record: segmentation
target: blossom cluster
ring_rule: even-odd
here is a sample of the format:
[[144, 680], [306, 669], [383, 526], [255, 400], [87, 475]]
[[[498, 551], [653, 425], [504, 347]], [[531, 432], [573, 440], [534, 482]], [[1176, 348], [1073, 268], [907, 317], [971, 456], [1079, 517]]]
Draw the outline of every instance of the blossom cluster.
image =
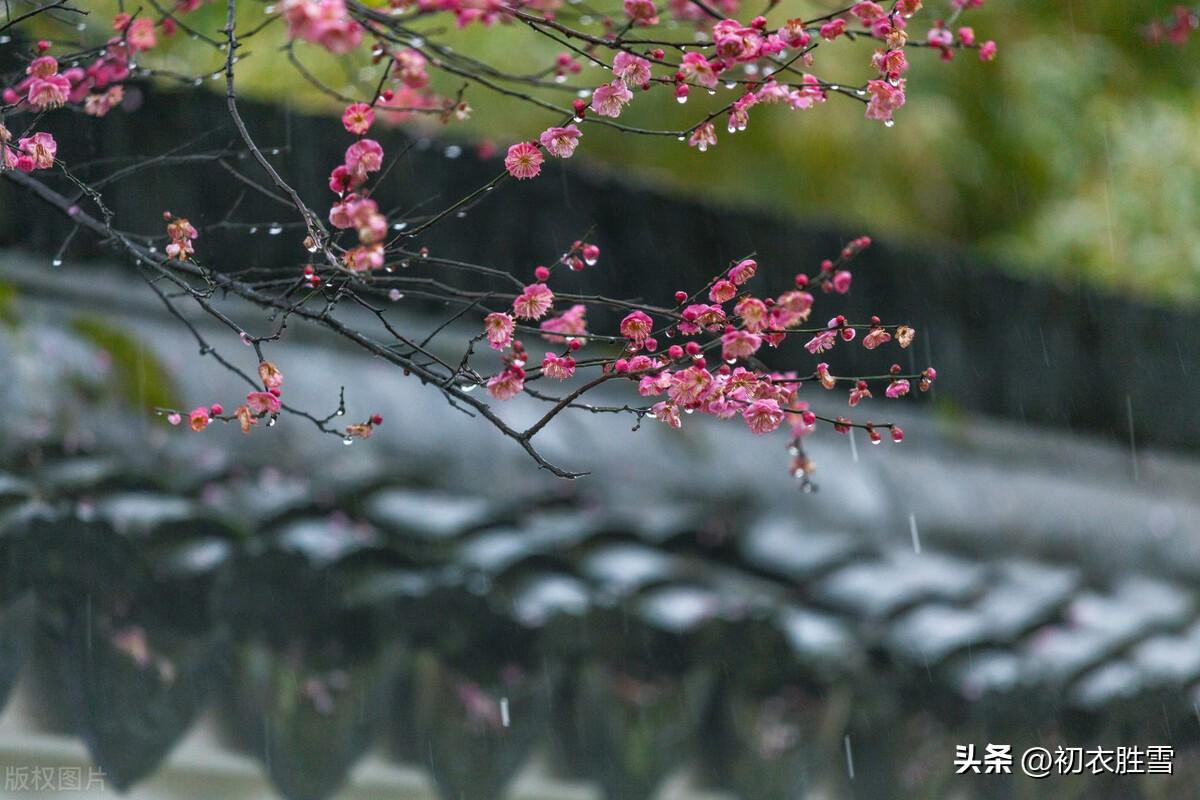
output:
[[[635, 382], [638, 394], [650, 403], [642, 412], [676, 429], [682, 426], [683, 415], [698, 412], [721, 419], [739, 417], [754, 434], [767, 434], [786, 426], [795, 447], [821, 420], [799, 394], [804, 382], [812, 380], [828, 391], [845, 385], [851, 409], [873, 396], [870, 380], [834, 375], [827, 361], [820, 361], [808, 375], [765, 368], [758, 356], [763, 347], [778, 348], [791, 336], [803, 335], [805, 351], [819, 356], [858, 339], [868, 351], [892, 344], [908, 349], [917, 333], [910, 325], [884, 325], [877, 316], [857, 326], [838, 314], [821, 327], [807, 327], [816, 301], [815, 293], [846, 294], [854, 277], [846, 264], [871, 244], [867, 236], [848, 242], [836, 259], [825, 259], [814, 273], [795, 274], [792, 288], [772, 296], [757, 296], [748, 287], [760, 270], [754, 258], [740, 259], [696, 293], [677, 291], [673, 308], [634, 308], [620, 320], [617, 337], [591, 335], [585, 325], [586, 305], [576, 303], [554, 316], [556, 297], [547, 284], [551, 270], [538, 266], [534, 280], [513, 298], [511, 310], [487, 313], [482, 334], [491, 348], [502, 353], [502, 369], [487, 381], [487, 390], [496, 400], [510, 400], [523, 392], [527, 380], [540, 377], [564, 381], [576, 374], [578, 352], [591, 341], [623, 343], [620, 355], [589, 360], [604, 377]], [[909, 376], [893, 363], [881, 387], [884, 398], [897, 399], [910, 393], [914, 380], [921, 391], [928, 391], [938, 374], [932, 366]], [[529, 369], [525, 345], [514, 335], [521, 324], [542, 320], [539, 331], [547, 341], [565, 345], [563, 351], [547, 351], [539, 368]], [[898, 443], [904, 432], [895, 424], [858, 423], [839, 417], [825, 420], [839, 433], [862, 427], [873, 444], [882, 440], [884, 429]], [[566, 263], [589, 246], [578, 241], [558, 264]], [[812, 470], [811, 464], [803, 456], [793, 470], [802, 478]], [[659, 339], [681, 339], [662, 348]]]

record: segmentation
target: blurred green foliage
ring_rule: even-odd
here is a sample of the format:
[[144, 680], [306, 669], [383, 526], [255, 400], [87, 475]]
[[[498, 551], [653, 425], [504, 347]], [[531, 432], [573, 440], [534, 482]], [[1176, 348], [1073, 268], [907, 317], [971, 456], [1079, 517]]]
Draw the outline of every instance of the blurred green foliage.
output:
[[[747, 205], [773, 213], [823, 220], [924, 246], [961, 245], [1016, 268], [1066, 280], [1088, 279], [1148, 297], [1185, 302], [1200, 301], [1200, 121], [1200, 85], [1195, 67], [1200, 41], [1183, 47], [1148, 45], [1140, 31], [1149, 20], [1169, 13], [1172, 3], [1146, 0], [989, 0], [983, 9], [965, 14], [961, 21], [1001, 45], [997, 62], [983, 64], [970, 52], [945, 65], [931, 51], [910, 51], [909, 99], [892, 129], [864, 120], [861, 104], [842, 96], [806, 113], [765, 106], [752, 110], [749, 131], [730, 136], [719, 126], [720, 145], [703, 155], [670, 137], [639, 138], [589, 125], [576, 160], [711, 202]], [[562, 48], [518, 25], [456, 31], [440, 16], [422, 24], [440, 29], [455, 48], [516, 72], [539, 70]], [[285, 32], [278, 22], [246, 46], [249, 56], [239, 67], [242, 92], [308, 109], [333, 109], [332, 101], [305, 84], [272, 54]], [[560, 117], [475, 86], [466, 94], [475, 111], [470, 121], [443, 131], [449, 137], [490, 138], [502, 146], [534, 135]], [[870, 77], [871, 42], [863, 41], [819, 48], [813, 72], [827, 80], [856, 86]], [[304, 63], [335, 88], [361, 97], [377, 78], [366, 57], [352, 64], [305, 46], [298, 48]], [[695, 91], [688, 105], [636, 99], [622, 121], [654, 127], [683, 127], [718, 100]], [[145, 58], [190, 75], [220, 68], [220, 55], [208, 48], [184, 54], [178, 42]], [[837, 4], [788, 2], [771, 20], [825, 13]], [[188, 18], [208, 33], [223, 25], [223, 4], [217, 3]], [[911, 29], [920, 34], [947, 4], [930, 1]], [[248, 27], [261, 21], [265, 6], [246, 2], [241, 11]], [[434, 86], [450, 95], [464, 85], [461, 79], [440, 75]], [[586, 67], [577, 80], [590, 87], [604, 80], [600, 70]], [[572, 95], [562, 92], [548, 95], [565, 108]]]
[[80, 316], [71, 321], [72, 330], [84, 340], [104, 351], [111, 360], [115, 379], [113, 386], [120, 389], [130, 406], [150, 412], [156, 409], [178, 407], [180, 394], [168, 368], [162, 363], [151, 349], [146, 347], [137, 337], [100, 318], [89, 316]]

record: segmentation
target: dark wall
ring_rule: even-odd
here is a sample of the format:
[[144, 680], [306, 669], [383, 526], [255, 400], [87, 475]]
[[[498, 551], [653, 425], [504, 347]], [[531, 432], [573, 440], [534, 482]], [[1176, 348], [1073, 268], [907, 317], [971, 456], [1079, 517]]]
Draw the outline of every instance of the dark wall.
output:
[[[841, 312], [860, 319], [874, 313], [887, 321], [909, 321], [921, 331], [904, 367], [935, 364], [940, 374], [935, 398], [960, 407], [1031, 422], [1094, 430], [1126, 440], [1130, 407], [1138, 440], [1200, 448], [1200, 416], [1191, 408], [1200, 393], [1200, 359], [1195, 350], [1198, 315], [1143, 306], [1078, 286], [1066, 287], [1019, 279], [949, 249], [906, 249], [879, 242], [857, 261], [854, 291], [847, 297], [820, 300], [819, 319]], [[599, 267], [556, 280], [556, 285], [665, 303], [677, 288], [694, 288], [735, 258], [756, 250], [761, 267], [757, 285], [764, 294], [785, 288], [798, 268], [809, 270], [860, 231], [841, 231], [668, 198], [587, 169], [585, 163], [551, 161], [538, 180], [505, 184], [459, 219], [449, 219], [421, 240], [437, 255], [491, 263], [527, 276], [593, 227], [604, 254]], [[164, 208], [191, 218], [203, 232], [197, 249], [205, 262], [230, 270], [254, 266], [293, 269], [306, 258], [296, 228], [271, 236], [269, 222], [290, 220], [287, 210], [248, 190], [213, 164], [165, 165], [106, 187], [105, 196], [124, 228], [160, 235]], [[236, 148], [238, 143], [221, 98], [208, 93], [148, 94], [145, 109], [135, 114], [117, 113], [100, 122], [82, 116], [52, 115], [46, 125], [60, 139], [59, 155], [82, 175], [106, 175], [117, 160], [163, 153], [191, 141], [196, 149]], [[499, 160], [479, 161], [467, 147], [458, 159], [445, 156], [446, 140], [412, 142], [399, 132], [374, 131], [390, 156], [412, 145], [375, 194], [385, 208], [431, 210], [466, 194], [499, 172]], [[260, 145], [284, 149], [275, 162], [311, 205], [324, 211], [332, 199], [325, 179], [351, 139], [335, 120], [296, 115], [276, 107], [242, 103], [242, 112]], [[36, 248], [50, 259], [68, 233], [61, 220], [16, 195], [12, 186], [0, 180], [0, 245]], [[859, 363], [831, 360], [835, 368], [883, 370], [894, 356], [852, 349]], [[234, 220], [259, 223], [258, 233], [214, 227], [241, 198]], [[75, 258], [102, 254], [99, 245], [78, 240], [70, 251]], [[261, 178], [250, 160], [236, 161], [248, 175]], [[799, 342], [778, 357], [785, 364]]]

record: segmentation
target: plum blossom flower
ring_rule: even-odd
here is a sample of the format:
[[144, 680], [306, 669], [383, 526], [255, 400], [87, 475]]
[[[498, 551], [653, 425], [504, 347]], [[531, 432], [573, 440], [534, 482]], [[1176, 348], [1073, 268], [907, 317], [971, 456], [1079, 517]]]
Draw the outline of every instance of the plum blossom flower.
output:
[[553, 353], [547, 352], [542, 363], [543, 374], [550, 378], [554, 378], [560, 380], [565, 380], [574, 374], [576, 364], [575, 359], [568, 355], [560, 356]]
[[495, 398], [499, 400], [508, 400], [520, 393], [523, 389], [525, 374], [524, 370], [515, 366], [510, 366], [505, 370], [487, 381], [487, 390]]
[[867, 88], [870, 95], [866, 111], [866, 118], [886, 122], [892, 119], [893, 112], [903, 106], [905, 102], [904, 86], [905, 82], [902, 78], [895, 85], [883, 80], [874, 80], [868, 81]]
[[711, 89], [716, 87], [718, 83], [717, 71], [703, 54], [698, 52], [689, 52], [683, 57], [680, 69], [686, 81], [696, 83], [706, 88]]
[[267, 391], [252, 391], [246, 395], [246, 404], [253, 413], [258, 415], [265, 414], [277, 414], [281, 409], [281, 402], [279, 397], [274, 393]]
[[915, 337], [916, 333], [915, 329], [907, 325], [901, 325], [896, 328], [895, 337], [897, 342], [902, 349], [909, 347]]
[[360, 139], [349, 146], [346, 151], [344, 165], [347, 171], [359, 181], [364, 180], [369, 173], [375, 172], [381, 169], [383, 160], [383, 148], [377, 141], [370, 139]]
[[749, 332], [758, 333], [766, 327], [768, 316], [768, 309], [763, 301], [752, 297], [745, 297], [734, 306], [734, 312], [742, 321], [742, 327]]
[[237, 407], [234, 411], [233, 416], [237, 419], [241, 429], [244, 434], [249, 434], [253, 426], [257, 424], [257, 418], [247, 405], [244, 404]]
[[350, 17], [343, 0], [283, 0], [283, 14], [288, 26], [288, 33], [292, 37], [316, 43], [335, 54], [344, 54], [356, 49], [361, 42], [363, 34], [362, 27]]
[[406, 86], [412, 89], [421, 89], [428, 85], [430, 79], [427, 70], [427, 60], [423, 54], [413, 49], [407, 49], [397, 52], [394, 56], [395, 65], [394, 72]]
[[688, 140], [689, 146], [694, 147], [700, 152], [706, 152], [708, 148], [717, 144], [717, 138], [714, 125], [710, 122], [706, 122], [693, 131]]
[[873, 396], [869, 389], [868, 384], [862, 380], [856, 382], [849, 392], [849, 405], [853, 407], [857, 406], [863, 399], [867, 399]]
[[554, 297], [553, 293], [545, 284], [535, 283], [526, 286], [520, 295], [516, 297], [513, 303], [514, 314], [517, 318], [538, 320], [547, 313], [553, 305]]
[[529, 179], [537, 176], [540, 172], [544, 157], [537, 145], [529, 142], [520, 142], [509, 147], [504, 162], [506, 169], [511, 176], [519, 180]]
[[653, 26], [658, 24], [659, 20], [657, 9], [652, 0], [624, 0], [624, 9], [626, 13], [635, 24], [646, 26]]
[[845, 270], [840, 270], [834, 274], [831, 284], [835, 292], [841, 294], [846, 294], [850, 289], [852, 278], [852, 272]]
[[198, 432], [202, 431], [210, 424], [211, 420], [210, 414], [208, 409], [204, 407], [198, 407], [188, 414], [189, 425], [192, 431]]
[[621, 322], [619, 327], [621, 334], [636, 344], [643, 343], [652, 331], [653, 321], [648, 315], [640, 310], [635, 310], [626, 316]]
[[35, 78], [30, 82], [26, 98], [30, 105], [39, 110], [53, 109], [63, 105], [67, 102], [71, 89], [70, 81], [65, 76], [58, 74], [51, 74], [44, 78]]
[[650, 410], [651, 415], [657, 420], [666, 424], [670, 427], [677, 429], [681, 427], [681, 421], [678, 408], [675, 404], [668, 401], [660, 401], [652, 406]]
[[364, 135], [372, 125], [375, 119], [375, 113], [370, 105], [361, 102], [348, 105], [342, 116], [342, 124], [348, 132], [357, 135]]
[[19, 149], [32, 159], [32, 169], [47, 169], [53, 166], [57, 150], [57, 144], [52, 135], [46, 132], [38, 132], [29, 137], [21, 138], [18, 143]]
[[874, 349], [888, 342], [892, 339], [892, 335], [884, 328], [876, 326], [869, 330], [863, 339], [863, 346], [867, 349]]
[[365, 272], [377, 270], [383, 268], [385, 260], [383, 247], [381, 243], [360, 245], [347, 251], [343, 257], [344, 264], [354, 272]]
[[261, 361], [258, 367], [258, 373], [261, 381], [268, 391], [273, 390], [279, 390], [283, 382], [283, 374], [279, 369], [277, 365], [269, 361]]
[[819, 29], [820, 36], [827, 41], [832, 41], [846, 32], [846, 22], [842, 17], [829, 21], [821, 25]]
[[515, 324], [515, 320], [508, 314], [500, 312], [493, 312], [486, 316], [484, 322], [484, 328], [489, 347], [500, 352], [509, 347], [512, 341]]
[[752, 432], [758, 435], [769, 433], [777, 429], [783, 421], [784, 413], [775, 399], [759, 399], [749, 404], [742, 413], [743, 418]]
[[610, 83], [602, 85], [594, 90], [592, 96], [591, 108], [599, 115], [614, 118], [619, 117], [625, 105], [632, 100], [633, 95], [623, 81], [615, 80]]
[[728, 275], [729, 280], [737, 285], [741, 285], [753, 278], [757, 270], [757, 262], [752, 259], [744, 259], [729, 270]]
[[818, 354], [832, 349], [836, 342], [836, 332], [832, 330], [825, 330], [817, 334], [805, 344], [805, 349], [812, 354]]
[[754, 354], [761, 347], [762, 339], [759, 335], [750, 332], [734, 330], [722, 335], [722, 356], [724, 360], [729, 361], [741, 358], [746, 358]]
[[904, 379], [898, 379], [891, 382], [885, 391], [885, 397], [892, 399], [896, 399], [909, 393], [910, 389], [910, 384], [908, 380]]
[[552, 317], [541, 322], [539, 327], [543, 331], [545, 339], [550, 342], [559, 343], [566, 341], [569, 337], [581, 337], [587, 335], [586, 318], [586, 305], [576, 304], [558, 316]]
[[829, 364], [822, 362], [816, 366], [816, 375], [823, 388], [830, 391], [836, 387], [836, 379], [829, 371]]
[[565, 127], [550, 127], [541, 134], [539, 138], [540, 143], [552, 155], [559, 158], [569, 158], [573, 155], [582, 134], [575, 124], [570, 124]]
[[990, 40], [983, 43], [979, 49], [979, 58], [983, 61], [992, 61], [996, 58], [997, 52], [997, 45], [995, 41]]
[[648, 60], [624, 51], [619, 51], [614, 58], [613, 65], [613, 73], [628, 86], [643, 86], [649, 83], [652, 75], [651, 64]]
[[709, 294], [710, 301], [714, 303], [724, 303], [734, 298], [737, 294], [737, 286], [731, 281], [722, 279], [715, 282], [710, 289]]

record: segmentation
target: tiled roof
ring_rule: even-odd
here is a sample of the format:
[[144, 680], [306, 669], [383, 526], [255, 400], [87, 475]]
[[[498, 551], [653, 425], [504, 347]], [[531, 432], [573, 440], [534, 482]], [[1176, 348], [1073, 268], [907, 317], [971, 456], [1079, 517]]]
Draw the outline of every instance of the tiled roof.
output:
[[[443, 797], [496, 797], [534, 752], [548, 753], [553, 770], [566, 780], [598, 783], [610, 797], [645, 797], [680, 764], [698, 760], [704, 781], [743, 797], [776, 797], [822, 785], [849, 785], [844, 758], [816, 757], [830, 732], [794, 726], [841, 710], [841, 727], [864, 745], [857, 768], [900, 768], [872, 737], [872, 714], [928, 715], [948, 739], [983, 729], [1015, 739], [1084, 723], [1132, 726], [1147, 744], [1172, 724], [1177, 745], [1195, 725], [1190, 703], [1200, 683], [1200, 621], [1192, 588], [1133, 574], [1097, 582], [1070, 564], [1024, 558], [981, 558], [928, 545], [882, 544], [790, 516], [662, 500], [654, 514], [613, 513], [586, 493], [504, 503], [408, 485], [381, 485], [367, 492], [335, 486], [316, 499], [303, 480], [218, 473], [191, 490], [166, 489], [154, 473], [123, 471], [116, 458], [60, 456], [0, 477], [4, 522], [0, 538], [0, 697], [25, 669], [37, 671], [42, 702], [64, 731], [82, 738], [111, 781], [126, 787], [149, 775], [206, 710], [217, 710], [238, 746], [258, 756], [281, 796], [328, 797], [367, 750], [383, 746], [391, 759], [428, 770]], [[1166, 711], [1148, 716], [1129, 712], [1150, 696]]]

